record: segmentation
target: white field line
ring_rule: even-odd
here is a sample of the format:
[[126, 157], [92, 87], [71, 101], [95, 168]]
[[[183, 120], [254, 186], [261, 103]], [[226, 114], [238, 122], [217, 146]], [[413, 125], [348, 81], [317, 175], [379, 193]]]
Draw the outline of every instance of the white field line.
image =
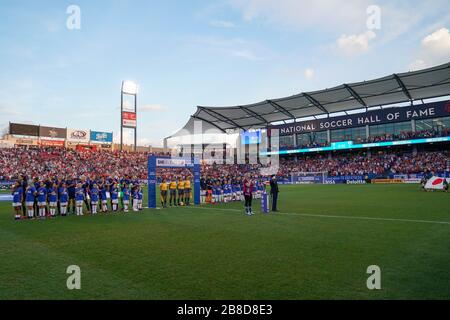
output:
[[[312, 214], [292, 213], [282, 212], [278, 212], [274, 215], [287, 215], [309, 217], [327, 218], [336, 219], [340, 219], [363, 220], [381, 221], [398, 222], [405, 222], [416, 223], [431, 224], [435, 224], [450, 225], [450, 221], [436, 221], [424, 220], [404, 219], [386, 218], [372, 217], [348, 216], [334, 215]], [[196, 207], [196, 209], [211, 210], [225, 211], [240, 212], [244, 215], [243, 210], [233, 209], [216, 208]]]

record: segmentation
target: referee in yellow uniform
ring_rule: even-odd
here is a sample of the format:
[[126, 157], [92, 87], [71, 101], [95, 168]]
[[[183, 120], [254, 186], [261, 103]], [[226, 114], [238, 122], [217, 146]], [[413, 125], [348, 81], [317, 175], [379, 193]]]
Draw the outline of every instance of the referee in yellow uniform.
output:
[[184, 182], [184, 189], [185, 205], [189, 206], [190, 205], [191, 191], [191, 182], [190, 180], [186, 178], [186, 180]]
[[165, 179], [163, 179], [160, 185], [161, 199], [161, 204], [163, 208], [166, 208], [167, 206], [167, 193], [168, 187], [167, 183]]
[[181, 177], [178, 182], [178, 205], [182, 205], [183, 198], [184, 192], [185, 183], [183, 179]]
[[173, 202], [174, 207], [175, 206], [177, 206], [177, 194], [176, 196], [177, 188], [177, 182], [174, 180], [172, 180], [169, 185], [169, 190], [170, 194], [169, 203], [171, 207]]

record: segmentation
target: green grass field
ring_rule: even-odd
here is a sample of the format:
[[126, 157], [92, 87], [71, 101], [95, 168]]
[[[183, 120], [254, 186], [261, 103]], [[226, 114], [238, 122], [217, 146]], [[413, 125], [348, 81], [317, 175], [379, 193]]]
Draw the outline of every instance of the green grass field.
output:
[[[249, 217], [243, 215], [240, 202], [212, 207], [167, 209], [126, 214], [60, 218], [46, 221], [13, 221], [10, 203], [0, 203], [0, 299], [450, 299], [450, 194], [421, 192], [417, 185], [316, 185], [282, 187], [280, 195], [280, 213], [265, 215], [259, 213], [259, 204], [255, 205], [257, 215]], [[82, 290], [69, 291], [66, 287], [66, 268], [70, 265], [79, 265], [82, 273]], [[372, 264], [381, 267], [381, 290], [369, 291], [366, 286], [366, 268]]]

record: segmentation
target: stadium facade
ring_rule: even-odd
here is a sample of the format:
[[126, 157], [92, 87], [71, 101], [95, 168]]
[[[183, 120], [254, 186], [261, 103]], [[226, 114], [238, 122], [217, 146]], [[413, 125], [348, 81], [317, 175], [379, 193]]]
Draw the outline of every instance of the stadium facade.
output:
[[[275, 131], [279, 138], [279, 146], [258, 152], [260, 156], [268, 156], [279, 155], [282, 160], [300, 160], [317, 154], [331, 158], [335, 155], [358, 152], [370, 158], [372, 153], [385, 151], [418, 154], [416, 153], [439, 150], [449, 150], [450, 142], [450, 63], [435, 67], [417, 71], [391, 75], [373, 80], [341, 85], [334, 88], [300, 94], [284, 98], [268, 100], [248, 105], [224, 107], [210, 107], [200, 106], [182, 129], [167, 139], [175, 139], [194, 134], [198, 135], [198, 122], [201, 123], [202, 133], [221, 135], [235, 133], [241, 134], [235, 146], [238, 154], [248, 152], [249, 145], [256, 144], [259, 151], [261, 142], [257, 132], [270, 134]], [[180, 150], [206, 150], [208, 145], [190, 144], [183, 143]], [[224, 156], [228, 151], [229, 145], [223, 144]], [[220, 144], [215, 144], [215, 148], [220, 148]], [[449, 175], [448, 170], [443, 175]]]
[[271, 127], [280, 131], [280, 154], [292, 154], [353, 149], [368, 149], [381, 147], [405, 145], [413, 146], [431, 143], [445, 143], [450, 141], [450, 100], [405, 107], [382, 109], [334, 117], [280, 125]]

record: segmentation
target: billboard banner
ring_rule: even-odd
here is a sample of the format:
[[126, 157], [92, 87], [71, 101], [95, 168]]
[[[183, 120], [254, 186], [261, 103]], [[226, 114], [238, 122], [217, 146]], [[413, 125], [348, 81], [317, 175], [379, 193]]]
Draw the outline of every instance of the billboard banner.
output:
[[271, 127], [268, 129], [279, 129], [279, 135], [282, 136], [304, 133], [331, 130], [358, 127], [369, 125], [374, 125], [424, 119], [429, 118], [437, 118], [450, 116], [450, 101], [441, 101], [414, 106], [393, 108], [388, 108], [343, 116], [319, 119], [308, 121], [285, 124]]
[[365, 177], [361, 175], [347, 175], [343, 176], [323, 177], [319, 175], [312, 176], [294, 175], [292, 183], [297, 184], [329, 184], [361, 184], [365, 183]]
[[137, 117], [136, 113], [132, 112], [122, 112], [122, 125], [125, 127], [136, 128], [137, 124]]
[[37, 145], [37, 138], [36, 140], [30, 139], [17, 139], [15, 142], [16, 145], [21, 146], [33, 145]]
[[89, 130], [73, 129], [67, 129], [67, 140], [74, 142], [84, 143], [88, 143], [90, 140], [90, 132]]
[[91, 131], [90, 134], [90, 140], [93, 142], [108, 143], [112, 143], [113, 141], [113, 133], [111, 132], [105, 132]]
[[44, 137], [54, 138], [65, 139], [67, 135], [67, 129], [63, 128], [58, 128], [41, 126], [39, 128], [39, 136]]
[[381, 179], [372, 179], [371, 182], [373, 184], [401, 184], [405, 183], [404, 179], [385, 179], [379, 178]]
[[33, 125], [22, 124], [10, 123], [9, 132], [12, 135], [37, 136], [35, 137], [39, 136], [39, 126]]
[[41, 139], [39, 143], [42, 146], [59, 147], [65, 147], [65, 141], [63, 140], [49, 140]]
[[156, 165], [159, 167], [179, 168], [182, 168], [189, 167], [193, 166], [192, 160], [188, 159], [180, 158], [157, 158], [156, 161]]

